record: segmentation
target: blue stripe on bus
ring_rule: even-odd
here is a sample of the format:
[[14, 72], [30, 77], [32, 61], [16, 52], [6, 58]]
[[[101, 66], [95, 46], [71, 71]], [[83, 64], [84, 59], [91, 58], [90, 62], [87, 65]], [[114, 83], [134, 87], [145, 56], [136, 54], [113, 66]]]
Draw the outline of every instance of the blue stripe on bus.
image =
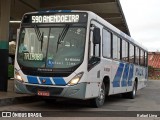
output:
[[127, 86], [127, 81], [129, 69], [129, 65], [130, 64], [126, 63], [125, 68], [123, 74], [123, 75], [121, 83], [122, 88], [123, 87]]
[[[39, 77], [39, 79], [41, 83], [41, 84], [48, 85], [53, 85], [53, 83], [51, 81], [50, 77]], [[66, 85], [66, 83], [64, 79], [62, 78], [64, 77], [53, 77], [53, 82], [54, 80], [55, 85]], [[29, 83], [34, 84], [40, 84], [38, 81], [38, 80], [37, 76], [27, 76], [28, 80]], [[45, 80], [45, 82], [42, 81]]]
[[61, 77], [53, 77], [53, 81], [54, 81], [56, 85], [66, 85], [66, 84], [65, 80]]
[[113, 87], [120, 87], [120, 81], [122, 74], [124, 66], [124, 64], [122, 63], [120, 63], [115, 76], [113, 82]]
[[[48, 85], [53, 85], [53, 84], [50, 79], [49, 77], [41, 77], [39, 78], [41, 82], [41, 84]], [[44, 83], [44, 81], [45, 81], [45, 82]]]
[[128, 86], [132, 86], [132, 82], [134, 69], [134, 65], [132, 63], [130, 66], [129, 75], [128, 82]]
[[27, 76], [28, 80], [29, 83], [34, 84], [39, 84], [37, 77], [31, 76]]

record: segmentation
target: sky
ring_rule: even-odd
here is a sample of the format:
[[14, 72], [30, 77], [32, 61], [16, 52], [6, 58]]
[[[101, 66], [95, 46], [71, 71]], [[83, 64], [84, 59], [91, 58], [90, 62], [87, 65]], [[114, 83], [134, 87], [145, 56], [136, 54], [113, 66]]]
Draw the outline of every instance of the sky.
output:
[[139, 42], [139, 43], [145, 47], [151, 52], [158, 51], [160, 52], [160, 0], [120, 0], [121, 5], [126, 19], [131, 36], [134, 40]]

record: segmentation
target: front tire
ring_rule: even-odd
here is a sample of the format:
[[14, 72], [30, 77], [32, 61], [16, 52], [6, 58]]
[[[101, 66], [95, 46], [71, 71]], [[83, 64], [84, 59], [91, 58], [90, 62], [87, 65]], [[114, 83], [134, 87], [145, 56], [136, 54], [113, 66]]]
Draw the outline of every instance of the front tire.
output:
[[93, 107], [98, 108], [102, 106], [103, 106], [103, 105], [105, 101], [105, 95], [106, 91], [105, 93], [105, 87], [104, 83], [102, 83], [99, 93], [98, 97], [97, 98], [91, 99], [91, 103]]

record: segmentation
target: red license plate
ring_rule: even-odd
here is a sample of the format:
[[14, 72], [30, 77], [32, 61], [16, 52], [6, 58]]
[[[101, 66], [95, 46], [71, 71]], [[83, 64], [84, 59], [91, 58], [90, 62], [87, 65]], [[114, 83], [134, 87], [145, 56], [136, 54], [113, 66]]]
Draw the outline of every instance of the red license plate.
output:
[[38, 95], [41, 96], [50, 96], [50, 95], [49, 91], [38, 91]]

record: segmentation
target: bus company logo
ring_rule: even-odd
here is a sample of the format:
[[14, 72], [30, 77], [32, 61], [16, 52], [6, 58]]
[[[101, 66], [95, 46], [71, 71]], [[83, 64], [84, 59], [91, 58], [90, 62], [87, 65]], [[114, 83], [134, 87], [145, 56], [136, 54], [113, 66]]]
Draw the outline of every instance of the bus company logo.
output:
[[43, 78], [42, 83], [46, 83], [46, 80], [44, 79]]
[[26, 112], [2, 112], [2, 116], [0, 116], [5, 118], [8, 117], [8, 118], [13, 117], [18, 117], [22, 118], [27, 117], [42, 117], [42, 114], [40, 113]]
[[11, 112], [2, 112], [2, 117], [12, 117], [11, 114]]

